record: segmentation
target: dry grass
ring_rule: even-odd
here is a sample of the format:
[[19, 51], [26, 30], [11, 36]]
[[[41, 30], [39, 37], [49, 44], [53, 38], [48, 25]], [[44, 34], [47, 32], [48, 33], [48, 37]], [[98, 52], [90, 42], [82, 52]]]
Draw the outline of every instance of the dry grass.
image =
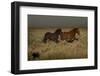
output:
[[[77, 41], [78, 40], [73, 41], [75, 42], [69, 43], [65, 41], [61, 41], [58, 43], [56, 43], [52, 41], [48, 41], [47, 43], [43, 43], [42, 41], [45, 33], [49, 31], [49, 32], [53, 32], [56, 28], [52, 29], [39, 29], [29, 28], [28, 35], [28, 60], [33, 60], [32, 53], [34, 52], [38, 52], [40, 53], [40, 57], [36, 59], [39, 60], [45, 60], [60, 59], [71, 59], [86, 58], [88, 57], [87, 54], [88, 56], [87, 45], [88, 47], [87, 42], [87, 38], [88, 40], [87, 35], [87, 29], [85, 28], [79, 28], [80, 32], [80, 36], [81, 35], [79, 40]], [[69, 31], [71, 28], [62, 29], [64, 28], [61, 29], [64, 31]]]

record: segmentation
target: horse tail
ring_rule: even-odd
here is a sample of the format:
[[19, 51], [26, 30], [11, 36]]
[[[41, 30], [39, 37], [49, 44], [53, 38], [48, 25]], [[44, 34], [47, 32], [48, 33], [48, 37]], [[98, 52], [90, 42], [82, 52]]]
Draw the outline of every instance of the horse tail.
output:
[[49, 32], [47, 32], [44, 37], [43, 40], [44, 43], [46, 43], [48, 38], [47, 37]]
[[51, 35], [51, 33], [49, 32], [47, 32], [44, 37], [43, 40], [43, 41], [45, 44]]
[[46, 36], [44, 36], [43, 41], [45, 44], [47, 41], [47, 40]]

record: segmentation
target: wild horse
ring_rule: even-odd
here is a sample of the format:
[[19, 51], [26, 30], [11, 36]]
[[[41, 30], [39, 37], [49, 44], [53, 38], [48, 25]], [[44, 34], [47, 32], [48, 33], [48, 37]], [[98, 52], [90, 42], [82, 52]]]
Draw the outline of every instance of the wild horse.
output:
[[61, 32], [61, 29], [57, 29], [54, 33], [48, 32], [45, 33], [43, 41], [45, 43], [48, 41], [46, 40], [50, 40], [55, 42], [58, 43], [60, 41], [58, 39]]
[[78, 40], [80, 38], [76, 38], [76, 34], [78, 34], [80, 37], [80, 33], [79, 28], [75, 28], [70, 31], [68, 32], [61, 32], [60, 34], [61, 40], [66, 40], [68, 42], [73, 42], [74, 40]]

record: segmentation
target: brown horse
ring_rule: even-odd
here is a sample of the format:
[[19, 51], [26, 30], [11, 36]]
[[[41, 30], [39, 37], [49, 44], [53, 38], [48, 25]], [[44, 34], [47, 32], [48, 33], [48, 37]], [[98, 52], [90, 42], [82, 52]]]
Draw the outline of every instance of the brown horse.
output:
[[61, 29], [57, 29], [54, 33], [48, 32], [46, 32], [44, 37], [43, 42], [46, 43], [48, 39], [49, 40], [53, 41], [57, 43], [60, 41], [58, 39], [61, 32]]
[[73, 42], [74, 40], [78, 40], [78, 38], [76, 38], [76, 34], [80, 36], [80, 33], [79, 28], [75, 28], [70, 31], [68, 32], [61, 32], [60, 34], [61, 40], [66, 40], [68, 42]]

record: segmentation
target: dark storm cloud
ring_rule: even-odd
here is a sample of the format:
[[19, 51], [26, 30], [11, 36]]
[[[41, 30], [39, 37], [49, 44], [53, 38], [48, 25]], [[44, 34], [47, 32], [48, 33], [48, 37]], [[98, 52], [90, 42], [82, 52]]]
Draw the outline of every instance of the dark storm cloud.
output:
[[50, 16], [46, 15], [28, 15], [28, 26], [31, 27], [37, 27], [35, 28], [40, 27], [86, 27], [87, 25], [88, 18], [86, 17], [81, 17], [67, 16], [52, 16], [48, 15]]

